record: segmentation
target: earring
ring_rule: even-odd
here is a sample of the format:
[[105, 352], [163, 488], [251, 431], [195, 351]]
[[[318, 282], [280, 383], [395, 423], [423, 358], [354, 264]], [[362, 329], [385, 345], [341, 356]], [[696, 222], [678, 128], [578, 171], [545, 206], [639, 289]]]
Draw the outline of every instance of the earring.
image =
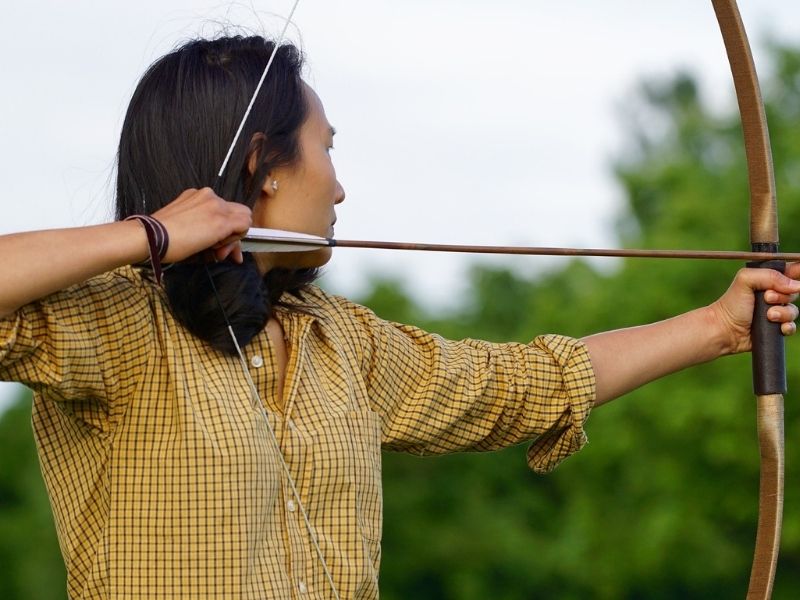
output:
[[271, 187], [274, 192], [277, 192], [278, 190], [278, 182], [277, 180], [273, 180], [271, 184]]

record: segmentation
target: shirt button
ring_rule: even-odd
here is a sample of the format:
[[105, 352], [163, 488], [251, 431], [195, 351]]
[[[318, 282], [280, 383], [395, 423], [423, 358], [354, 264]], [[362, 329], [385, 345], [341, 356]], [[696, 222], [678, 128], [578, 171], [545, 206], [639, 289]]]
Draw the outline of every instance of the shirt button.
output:
[[286, 505], [289, 512], [293, 512], [296, 510], [296, 506], [294, 501], [292, 500], [288, 500]]
[[298, 584], [298, 591], [302, 594], [304, 594], [308, 592], [307, 587], [305, 583], [301, 581]]
[[259, 355], [254, 355], [251, 359], [251, 365], [255, 368], [260, 368], [262, 367], [264, 363], [263, 358]]

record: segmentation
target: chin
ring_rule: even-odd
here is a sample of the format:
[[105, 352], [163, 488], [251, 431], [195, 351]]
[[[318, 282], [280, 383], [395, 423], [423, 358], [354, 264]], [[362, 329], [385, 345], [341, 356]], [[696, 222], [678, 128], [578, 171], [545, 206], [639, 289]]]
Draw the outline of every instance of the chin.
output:
[[276, 259], [273, 264], [276, 267], [291, 269], [298, 269], [322, 267], [329, 262], [332, 256], [332, 248], [323, 248], [318, 250], [308, 252], [282, 253], [276, 255]]

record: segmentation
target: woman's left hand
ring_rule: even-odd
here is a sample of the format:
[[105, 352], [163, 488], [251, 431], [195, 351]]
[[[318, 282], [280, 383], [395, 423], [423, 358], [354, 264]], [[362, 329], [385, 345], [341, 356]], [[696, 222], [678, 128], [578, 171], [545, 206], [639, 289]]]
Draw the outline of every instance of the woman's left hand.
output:
[[780, 323], [782, 333], [786, 336], [793, 335], [796, 330], [795, 321], [798, 317], [798, 308], [792, 303], [797, 299], [800, 292], [800, 263], [788, 263], [785, 275], [771, 269], [741, 269], [724, 295], [710, 306], [715, 315], [723, 336], [727, 339], [727, 354], [750, 351], [751, 347], [750, 334], [755, 302], [754, 292], [764, 290], [766, 303], [773, 305], [768, 309], [767, 317], [771, 322]]

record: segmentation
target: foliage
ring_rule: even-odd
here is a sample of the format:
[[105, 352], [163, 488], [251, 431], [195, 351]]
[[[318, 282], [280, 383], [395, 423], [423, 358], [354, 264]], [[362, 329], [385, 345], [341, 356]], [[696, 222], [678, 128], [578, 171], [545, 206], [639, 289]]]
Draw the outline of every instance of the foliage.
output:
[[40, 471], [30, 422], [31, 404], [30, 394], [25, 394], [3, 414], [0, 420], [0, 501], [0, 598], [7, 599], [63, 600], [66, 596], [66, 574], [56, 538], [54, 524]]
[[[489, 455], [459, 455], [428, 459], [387, 453], [384, 464], [385, 520], [382, 595], [387, 600], [402, 599], [643, 598], [743, 597], [752, 556], [757, 509], [758, 461], [748, 356], [719, 360], [656, 382], [593, 414], [587, 427], [592, 444], [547, 477], [536, 477], [526, 469], [522, 446]], [[629, 146], [614, 168], [627, 202], [617, 229], [624, 245], [671, 248], [747, 248], [747, 185], [738, 114], [710, 112], [693, 77], [680, 73], [670, 80], [644, 83], [637, 103], [627, 111]], [[378, 280], [363, 301], [387, 319], [414, 322], [446, 336], [525, 341], [537, 333], [556, 332], [579, 336], [596, 331], [658, 320], [712, 301], [728, 285], [736, 266], [714, 262], [620, 261], [615, 272], [597, 271], [584, 261], [570, 261], [561, 269], [531, 281], [504, 269], [477, 268], [471, 273], [469, 302], [448, 315], [427, 315], [395, 281]], [[64, 573], [50, 560], [56, 551], [27, 421], [30, 404], [23, 401], [0, 420], [3, 449], [0, 470], [0, 598], [48, 598], [44, 589], [53, 584], [60, 598]], [[800, 216], [800, 50], [773, 46], [774, 76], [765, 82], [783, 224], [792, 225]], [[800, 591], [800, 489], [788, 485], [782, 549], [774, 598], [795, 598]], [[792, 400], [787, 405], [787, 482], [797, 481], [800, 450], [792, 435], [800, 411]], [[800, 248], [800, 233], [784, 226], [784, 248]], [[790, 363], [789, 388], [800, 389], [800, 368]], [[797, 355], [797, 342], [791, 341], [787, 355]]]

